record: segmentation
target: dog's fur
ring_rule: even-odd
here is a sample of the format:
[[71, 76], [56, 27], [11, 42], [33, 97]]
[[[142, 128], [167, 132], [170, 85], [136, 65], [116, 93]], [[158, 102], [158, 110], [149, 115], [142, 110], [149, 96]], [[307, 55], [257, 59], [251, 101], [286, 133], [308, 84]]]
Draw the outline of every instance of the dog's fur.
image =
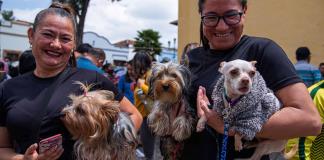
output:
[[[189, 105], [187, 100], [188, 88], [190, 84], [190, 71], [184, 66], [170, 62], [168, 63], [157, 63], [153, 65], [152, 73], [150, 79], [150, 94], [153, 94], [154, 103], [153, 104], [153, 108], [151, 112], [148, 116], [148, 122], [149, 126], [156, 135], [161, 136], [171, 135], [177, 141], [182, 141], [190, 136], [193, 129], [194, 120], [191, 114]], [[181, 108], [184, 108], [184, 113], [176, 116], [171, 123], [170, 115], [175, 113], [174, 112], [178, 113]]]
[[62, 112], [63, 114], [62, 120], [65, 126], [72, 135], [72, 139], [76, 140], [74, 147], [74, 152], [77, 160], [107, 160], [116, 159], [135, 160], [135, 151], [137, 143], [136, 135], [136, 131], [132, 122], [127, 114], [120, 112], [119, 102], [114, 100], [114, 95], [111, 91], [103, 90], [89, 91], [92, 86], [87, 86], [78, 81], [85, 94], [79, 96], [71, 95], [72, 104], [64, 108]]
[[[249, 62], [242, 60], [235, 60], [228, 62], [222, 62], [218, 72], [223, 74], [215, 86], [212, 96], [214, 103], [213, 109], [222, 115], [224, 122], [226, 122], [230, 125], [230, 129], [235, 132], [235, 149], [239, 151], [243, 148], [241, 139], [252, 140], [255, 136], [257, 132], [259, 132], [264, 124], [272, 114], [279, 110], [281, 106], [279, 101], [270, 89], [267, 88], [264, 80], [260, 74], [256, 70], [255, 66], [256, 62], [255, 61]], [[253, 160], [259, 160], [263, 155], [279, 151], [283, 151], [287, 140], [265, 140], [256, 145], [257, 148], [254, 154], [250, 159]], [[197, 131], [201, 131], [204, 127], [206, 122], [206, 117], [202, 116], [199, 121], [197, 127]], [[238, 101], [232, 106], [228, 101]]]

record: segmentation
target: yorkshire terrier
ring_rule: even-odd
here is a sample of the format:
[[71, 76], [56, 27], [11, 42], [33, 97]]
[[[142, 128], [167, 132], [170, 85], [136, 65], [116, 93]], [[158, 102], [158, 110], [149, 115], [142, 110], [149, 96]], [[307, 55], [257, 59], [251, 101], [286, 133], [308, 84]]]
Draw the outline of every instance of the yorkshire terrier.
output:
[[[192, 131], [194, 127], [194, 120], [191, 114], [189, 105], [187, 100], [188, 88], [190, 84], [190, 71], [184, 66], [170, 62], [168, 63], [157, 63], [153, 65], [152, 72], [150, 79], [150, 94], [152, 94], [154, 99], [153, 107], [151, 112], [148, 116], [148, 124], [152, 131], [152, 132], [161, 137], [165, 136], [170, 135], [177, 141], [182, 141], [190, 136]], [[182, 109], [183, 113], [179, 114]]]
[[64, 108], [62, 112], [63, 115], [62, 120], [65, 126], [72, 135], [72, 139], [76, 140], [74, 148], [76, 159], [81, 160], [135, 160], [135, 151], [137, 143], [136, 131], [132, 122], [127, 114], [120, 112], [120, 106], [118, 102], [114, 100], [114, 95], [112, 92], [105, 90], [88, 91], [95, 85], [86, 86], [80, 82], [76, 82], [83, 88], [84, 94], [78, 96], [74, 95], [70, 95], [72, 102], [72, 104]]
[[[229, 62], [222, 62], [220, 65], [219, 71], [223, 75], [216, 84], [212, 96], [214, 103], [213, 109], [222, 115], [223, 120], [229, 124], [231, 130], [235, 131], [235, 150], [241, 151], [244, 145], [246, 148], [253, 147], [257, 147], [253, 155], [250, 159], [253, 160], [259, 160], [262, 156], [270, 153], [283, 151], [287, 140], [263, 140], [254, 145], [248, 144], [249, 142], [245, 145], [242, 144], [242, 137], [250, 142], [261, 129], [270, 116], [280, 109], [281, 105], [277, 98], [269, 88], [267, 88], [265, 81], [259, 72], [257, 72], [255, 67], [256, 61], [249, 62], [244, 60], [237, 59]], [[206, 117], [203, 115], [199, 120], [197, 127], [197, 131], [203, 130], [206, 122]], [[288, 159], [294, 153], [296, 153], [296, 148], [288, 153], [284, 153], [284, 157]]]

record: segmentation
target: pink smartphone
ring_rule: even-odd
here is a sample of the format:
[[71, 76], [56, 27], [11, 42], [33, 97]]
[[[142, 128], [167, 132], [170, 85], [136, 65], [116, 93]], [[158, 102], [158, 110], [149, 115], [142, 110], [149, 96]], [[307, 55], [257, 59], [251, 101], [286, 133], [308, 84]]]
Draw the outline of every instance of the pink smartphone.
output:
[[60, 134], [56, 134], [56, 135], [43, 139], [39, 142], [39, 153], [43, 153], [52, 148], [56, 146], [62, 146], [62, 135]]

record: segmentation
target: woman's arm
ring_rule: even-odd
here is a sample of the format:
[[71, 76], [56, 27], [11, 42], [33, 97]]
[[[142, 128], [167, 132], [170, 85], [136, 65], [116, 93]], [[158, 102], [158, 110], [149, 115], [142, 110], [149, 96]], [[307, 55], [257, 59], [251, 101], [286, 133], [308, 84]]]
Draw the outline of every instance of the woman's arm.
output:
[[0, 160], [23, 160], [23, 155], [15, 153], [10, 142], [9, 138], [9, 134], [6, 128], [7, 127], [0, 127]]
[[301, 137], [313, 135], [317, 135], [320, 133], [322, 124], [321, 125], [320, 117], [312, 100], [304, 84], [302, 83], [296, 83], [287, 86], [279, 90], [275, 93], [276, 95], [282, 103], [284, 107], [273, 115], [270, 118], [263, 127], [261, 131], [257, 136], [259, 137], [279, 139], [286, 139], [296, 137]]
[[143, 119], [140, 113], [130, 101], [125, 97], [123, 97], [123, 98], [120, 102], [120, 106], [122, 111], [130, 114], [130, 117], [134, 124], [137, 131], [138, 131], [142, 123]]
[[[270, 118], [263, 127], [261, 131], [257, 135], [257, 137], [266, 138], [280, 139], [284, 139], [314, 135], [318, 135], [320, 133], [322, 125], [320, 119], [320, 117], [314, 105], [304, 84], [302, 83], [294, 83], [296, 84], [289, 85], [277, 91], [276, 94], [277, 96], [283, 104], [284, 108], [274, 114]], [[206, 101], [206, 96], [204, 90], [200, 88], [198, 91], [197, 100], [197, 106], [198, 110], [202, 109], [204, 113], [207, 118], [207, 122], [209, 126], [210, 126], [218, 132], [223, 133], [224, 128], [224, 124], [222, 119], [214, 110], [208, 109]]]
[[37, 151], [38, 146], [37, 144], [33, 144], [29, 147], [26, 150], [24, 155], [15, 153], [11, 143], [10, 142], [9, 137], [9, 133], [6, 127], [0, 127], [0, 160], [55, 160], [59, 158], [62, 154], [64, 150], [62, 147], [63, 146], [52, 148], [41, 154], [38, 154]]

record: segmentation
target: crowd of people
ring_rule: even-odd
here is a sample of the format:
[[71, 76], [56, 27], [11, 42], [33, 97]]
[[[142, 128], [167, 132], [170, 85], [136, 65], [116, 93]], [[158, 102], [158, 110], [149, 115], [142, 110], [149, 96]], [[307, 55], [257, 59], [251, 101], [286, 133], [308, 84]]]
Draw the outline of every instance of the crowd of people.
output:
[[[150, 130], [146, 121], [151, 108], [153, 97], [149, 93], [149, 78], [152, 67], [152, 57], [144, 52], [137, 52], [133, 59], [125, 64], [123, 73], [117, 73], [112, 64], [106, 63], [105, 51], [87, 44], [76, 45], [76, 23], [73, 13], [68, 5], [54, 2], [50, 7], [39, 12], [36, 16], [32, 27], [27, 31], [31, 50], [25, 52], [20, 56], [18, 74], [11, 74], [8, 69], [11, 64], [4, 61], [0, 62], [0, 160], [17, 159], [25, 160], [68, 159], [73, 159], [73, 146], [75, 142], [60, 120], [61, 110], [70, 103], [69, 94], [82, 94], [82, 90], [73, 82], [80, 81], [88, 84], [95, 83], [94, 89], [103, 89], [111, 91], [115, 94], [114, 99], [120, 103], [120, 110], [129, 114], [132, 121], [140, 136], [140, 142], [145, 154], [145, 158], [149, 160], [154, 158], [157, 137]], [[221, 116], [209, 107], [214, 103], [211, 97], [215, 83], [220, 77], [221, 73], [216, 71], [221, 62], [239, 59], [250, 61], [257, 61], [256, 67], [265, 80], [266, 84], [275, 94], [283, 106], [281, 110], [272, 115], [259, 132], [256, 138], [275, 139], [301, 138], [290, 141], [286, 148], [290, 148], [294, 143], [306, 142], [313, 145], [305, 145], [306, 149], [299, 150], [299, 157], [315, 159], [323, 154], [323, 145], [324, 101], [324, 62], [317, 67], [310, 65], [310, 50], [306, 47], [297, 48], [296, 55], [297, 63], [293, 66], [282, 48], [272, 40], [265, 38], [243, 35], [244, 26], [247, 10], [247, 0], [199, 0], [198, 6], [201, 17], [200, 30], [201, 45], [197, 43], [191, 43], [186, 46], [180, 60], [180, 64], [187, 66], [191, 72], [191, 82], [189, 86], [189, 104], [193, 111], [193, 116], [198, 117], [205, 115], [207, 119], [206, 129], [201, 132], [194, 132], [188, 139], [184, 140], [181, 160], [201, 159], [206, 160], [220, 158], [224, 131], [224, 123]], [[233, 135], [227, 142], [227, 159], [250, 158], [256, 148], [245, 148], [239, 152], [235, 150]], [[63, 140], [62, 146], [56, 146], [42, 153], [37, 150], [39, 140], [49, 137], [58, 133], [62, 134]], [[264, 155], [261, 160], [272, 159], [268, 155]]]

